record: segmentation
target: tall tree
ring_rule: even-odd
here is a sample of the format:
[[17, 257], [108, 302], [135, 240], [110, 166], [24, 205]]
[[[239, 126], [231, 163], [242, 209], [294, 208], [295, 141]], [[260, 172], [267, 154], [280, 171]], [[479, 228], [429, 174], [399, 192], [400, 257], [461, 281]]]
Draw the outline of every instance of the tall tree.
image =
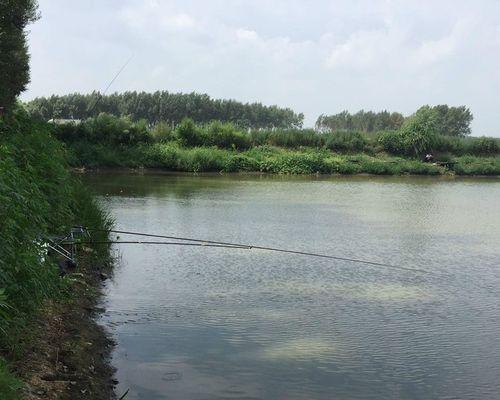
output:
[[470, 125], [473, 119], [473, 116], [470, 110], [466, 106], [452, 107], [445, 105], [438, 105], [431, 108], [436, 111], [437, 119], [437, 128], [439, 133], [443, 135], [454, 136], [468, 136], [471, 132]]
[[[223, 100], [213, 99], [206, 94], [190, 93], [172, 93], [165, 91], [157, 91], [153, 93], [139, 92], [130, 92], [118, 93], [102, 96], [96, 92], [89, 94], [72, 94], [61, 96], [53, 96], [46, 98], [37, 98], [31, 101], [26, 105], [31, 115], [47, 120], [53, 118], [66, 118], [85, 119], [89, 117], [94, 117], [104, 112], [117, 116], [129, 116], [134, 122], [144, 118], [151, 124], [162, 122], [177, 125], [186, 117], [190, 118], [197, 123], [207, 123], [213, 120], [219, 120], [225, 122], [230, 122], [241, 128], [259, 129], [264, 128], [297, 128], [302, 126], [304, 115], [296, 113], [291, 109], [274, 106], [265, 106], [260, 103], [241, 103], [234, 100]], [[97, 97], [100, 101], [96, 102]]]
[[352, 115], [346, 110], [334, 115], [320, 115], [316, 123], [316, 128], [321, 131], [352, 131], [371, 132], [383, 130], [395, 130], [400, 128], [404, 121], [403, 115], [399, 113], [390, 113], [387, 111], [376, 112], [360, 110], [360, 111]]
[[26, 87], [29, 82], [29, 56], [27, 42], [26, 28], [28, 24], [39, 18], [37, 0], [0, 0], [0, 107], [4, 110], [8, 110], [13, 104], [16, 98]]

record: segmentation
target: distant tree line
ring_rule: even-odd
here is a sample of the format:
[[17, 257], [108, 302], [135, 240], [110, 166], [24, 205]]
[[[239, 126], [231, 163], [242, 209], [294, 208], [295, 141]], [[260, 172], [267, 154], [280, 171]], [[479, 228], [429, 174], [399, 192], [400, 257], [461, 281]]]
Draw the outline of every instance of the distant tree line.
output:
[[387, 111], [375, 112], [362, 110], [354, 114], [351, 114], [347, 111], [332, 115], [320, 115], [317, 120], [316, 124], [316, 128], [321, 131], [344, 131], [375, 132], [385, 130], [396, 130], [401, 127], [405, 119], [403, 115], [397, 112], [393, 112], [391, 113]]
[[214, 120], [225, 122], [231, 122], [241, 128], [265, 129], [276, 128], [298, 128], [302, 126], [304, 115], [296, 113], [291, 109], [274, 106], [265, 106], [260, 103], [243, 103], [233, 100], [222, 100], [214, 99], [205, 94], [191, 93], [187, 94], [158, 91], [151, 93], [133, 91], [102, 96], [98, 91], [90, 94], [72, 94], [60, 96], [40, 97], [29, 102], [26, 106], [32, 116], [48, 120], [53, 118], [60, 119], [85, 119], [98, 116], [102, 112], [121, 117], [128, 117], [134, 121], [145, 119], [149, 124], [154, 125], [160, 122], [166, 122], [176, 126], [185, 118], [190, 118], [197, 123], [207, 123]]
[[[387, 111], [375, 112], [362, 110], [352, 115], [347, 111], [332, 115], [320, 115], [316, 123], [316, 128], [320, 131], [354, 131], [370, 133], [373, 132], [399, 130], [408, 118], [397, 112], [391, 113]], [[432, 106], [422, 106], [417, 112], [421, 111], [427, 113], [428, 117], [432, 116], [433, 124], [436, 131], [440, 135], [465, 137], [471, 133], [470, 124], [473, 120], [473, 116], [470, 110], [466, 106], [452, 107], [445, 105]]]

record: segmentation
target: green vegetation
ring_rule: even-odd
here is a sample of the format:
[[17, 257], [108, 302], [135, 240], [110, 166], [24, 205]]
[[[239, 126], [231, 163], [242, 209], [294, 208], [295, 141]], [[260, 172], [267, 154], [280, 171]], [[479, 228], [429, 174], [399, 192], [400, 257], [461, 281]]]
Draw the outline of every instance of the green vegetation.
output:
[[171, 125], [177, 125], [186, 117], [190, 118], [197, 123], [207, 123], [213, 120], [219, 120], [225, 122], [231, 122], [242, 128], [294, 128], [301, 127], [303, 122], [303, 114], [297, 114], [290, 109], [273, 106], [265, 106], [259, 103], [245, 104], [232, 100], [216, 100], [205, 94], [192, 93], [186, 94], [163, 91], [157, 91], [153, 93], [138, 92], [128, 92], [102, 96], [99, 92], [83, 95], [78, 93], [62, 96], [53, 96], [46, 98], [37, 98], [27, 104], [27, 108], [31, 115], [46, 121], [53, 118], [72, 119], [84, 119], [97, 116], [103, 112], [118, 116], [129, 117], [134, 121], [144, 119], [153, 124], [165, 122]]
[[347, 110], [334, 115], [320, 115], [316, 122], [316, 128], [321, 131], [349, 131], [374, 132], [385, 130], [395, 130], [400, 128], [404, 121], [404, 117], [401, 113], [384, 111], [376, 113], [375, 112], [362, 110], [354, 114], [350, 114]]
[[[54, 259], [44, 256], [42, 237], [65, 233], [72, 224], [106, 227], [111, 223], [98, 207], [89, 193], [68, 170], [67, 155], [63, 145], [49, 133], [53, 128], [48, 124], [33, 123], [24, 110], [14, 110], [0, 121], [0, 226], [0, 238], [2, 242], [0, 249], [0, 399], [18, 398], [16, 394], [20, 384], [13, 376], [6, 361], [18, 360], [27, 349], [26, 336], [30, 323], [37, 314], [43, 302], [48, 299], [63, 299], [70, 296], [71, 281], [67, 278], [61, 278]], [[94, 256], [107, 259], [106, 248]]]
[[14, 103], [16, 98], [26, 87], [29, 82], [29, 57], [25, 29], [28, 24], [34, 21], [38, 18], [37, 11], [37, 4], [35, 0], [0, 0], [0, 7], [2, 14], [0, 17], [0, 53], [1, 57], [0, 62], [0, 113], [10, 108]]
[[[358, 131], [368, 133], [391, 130], [397, 130], [401, 128], [405, 122], [405, 117], [401, 114], [396, 112], [390, 113], [386, 111], [375, 113], [371, 111], [366, 112], [362, 110], [354, 114], [344, 111], [338, 114], [327, 116], [321, 114], [316, 123], [316, 128], [320, 131]], [[447, 136], [465, 136], [471, 133], [470, 126], [473, 116], [469, 109], [464, 106], [454, 107], [450, 107], [447, 105], [439, 105], [432, 107], [424, 106], [417, 111], [417, 114], [426, 112], [433, 115], [433, 123], [437, 133]]]
[[308, 148], [296, 150], [292, 150], [269, 146], [260, 146], [244, 151], [221, 149], [214, 147], [199, 147], [185, 148], [174, 142], [168, 143], [158, 143], [133, 147], [111, 147], [80, 142], [71, 147], [73, 166], [94, 168], [101, 167], [137, 167], [160, 168], [171, 171], [188, 172], [257, 172], [283, 174], [351, 174], [366, 173], [384, 175], [413, 174], [422, 175], [436, 175], [451, 172], [469, 175], [500, 175], [500, 157], [475, 157], [467, 156], [454, 158], [458, 163], [451, 165], [450, 169], [418, 160], [386, 155], [382, 153], [374, 155], [362, 154], [346, 154], [334, 153], [326, 149], [321, 150]]
[[[232, 172], [249, 171], [289, 174], [333, 173], [348, 174], [361, 173], [384, 174], [441, 174], [445, 173], [491, 175], [499, 175], [498, 161], [500, 154], [500, 140], [492, 138], [478, 138], [440, 135], [437, 130], [438, 116], [432, 107], [422, 107], [412, 116], [406, 119], [399, 130], [378, 132], [372, 135], [356, 131], [339, 131], [319, 133], [311, 129], [285, 129], [241, 131], [232, 124], [215, 121], [205, 124], [196, 124], [190, 119], [185, 119], [174, 128], [164, 122], [150, 128], [144, 120], [134, 122], [128, 118], [102, 114], [78, 124], [72, 123], [56, 126], [55, 135], [68, 145], [71, 165], [77, 167], [153, 167], [175, 171], [198, 172], [209, 171]], [[423, 155], [431, 151], [446, 167], [422, 162]]]

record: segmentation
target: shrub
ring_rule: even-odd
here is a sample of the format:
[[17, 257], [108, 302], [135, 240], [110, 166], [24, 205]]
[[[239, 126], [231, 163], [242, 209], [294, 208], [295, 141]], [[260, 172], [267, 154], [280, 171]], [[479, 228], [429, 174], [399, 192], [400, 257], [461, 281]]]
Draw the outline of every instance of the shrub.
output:
[[169, 124], [165, 122], [158, 122], [154, 127], [151, 132], [152, 137], [155, 142], [164, 143], [171, 141], [175, 139], [175, 134], [173, 129], [170, 124]]
[[482, 157], [464, 156], [456, 159], [456, 164], [454, 164], [452, 168], [456, 174], [461, 175], [500, 175], [500, 157], [487, 157], [489, 158]]
[[424, 153], [429, 152], [436, 143], [438, 134], [437, 129], [437, 112], [426, 105], [418, 110], [415, 114], [407, 119], [400, 130], [400, 134], [402, 138], [402, 142], [405, 154], [409, 155], [412, 154], [418, 157], [422, 156]]
[[248, 171], [246, 172], [260, 171], [260, 164], [257, 160], [246, 155], [240, 154], [235, 154], [228, 158], [224, 166], [223, 171], [226, 172], [233, 172]]
[[67, 143], [71, 143], [79, 141], [86, 141], [94, 143], [113, 145], [129, 145], [131, 146], [151, 142], [152, 140], [146, 121], [142, 120], [136, 123], [132, 122], [129, 118], [117, 117], [110, 114], [102, 113], [96, 117], [89, 119], [79, 124], [72, 122], [54, 126], [55, 137]]
[[1, 330], [13, 331], [22, 327], [26, 318], [34, 312], [45, 298], [58, 296], [64, 285], [58, 277], [58, 269], [49, 259], [43, 260], [40, 256], [43, 250], [40, 239], [49, 235], [61, 234], [74, 224], [104, 227], [106, 219], [89, 194], [67, 168], [66, 153], [62, 145], [50, 135], [51, 127], [46, 124], [33, 124], [22, 112], [18, 112], [11, 121], [0, 121], [0, 221], [0, 235], [2, 242], [0, 249], [0, 304], [3, 311], [7, 305], [10, 321], [0, 318], [0, 347], [11, 348], [18, 335], [12, 334], [1, 335]]
[[204, 132], [196, 125], [192, 119], [188, 118], [184, 118], [180, 124], [176, 127], [175, 133], [176, 137], [181, 145], [188, 147], [202, 146], [205, 142]]
[[0, 392], [2, 396], [2, 400], [16, 400], [20, 399], [19, 391], [23, 386], [21, 382], [10, 372], [7, 364], [5, 360], [0, 357]]
[[250, 145], [249, 139], [242, 133], [236, 130], [234, 126], [230, 123], [223, 123], [219, 121], [213, 121], [205, 127], [205, 145], [211, 146], [215, 146], [219, 148], [234, 149], [242, 150], [247, 149]]
[[364, 151], [367, 143], [367, 139], [360, 132], [354, 131], [338, 131], [336, 132], [323, 134], [322, 138], [325, 147], [331, 150], [341, 152], [360, 152]]
[[195, 148], [178, 152], [177, 169], [182, 171], [195, 172], [211, 172], [216, 171], [218, 172], [223, 170], [227, 162], [227, 158], [229, 155], [227, 151], [220, 150], [215, 148], [198, 147]]
[[144, 162], [145, 166], [152, 167], [160, 167], [169, 169], [173, 170], [177, 169], [178, 160], [179, 156], [179, 149], [177, 145], [171, 144], [156, 144], [145, 149]]
[[312, 147], [321, 147], [323, 144], [322, 137], [312, 129], [276, 129], [278, 130], [264, 131], [253, 131], [248, 134], [249, 140], [253, 146], [267, 145], [276, 146], [287, 148]]
[[479, 155], [485, 155], [483, 156], [491, 155], [495, 155], [500, 153], [500, 140], [495, 138], [487, 137], [480, 137], [473, 141], [471, 146], [472, 154]]
[[406, 149], [403, 137], [399, 131], [386, 131], [378, 133], [377, 142], [382, 146], [383, 150], [391, 154], [398, 155], [402, 155], [406, 154]]

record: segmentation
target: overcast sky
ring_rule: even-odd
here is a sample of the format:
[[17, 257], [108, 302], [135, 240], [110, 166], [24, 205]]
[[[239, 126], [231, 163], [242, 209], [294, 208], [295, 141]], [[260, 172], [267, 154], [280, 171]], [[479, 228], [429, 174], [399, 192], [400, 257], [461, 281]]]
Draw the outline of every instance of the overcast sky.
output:
[[30, 27], [31, 70], [32, 81], [23, 98], [97, 90], [102, 90], [127, 59], [134, 57], [109, 91], [139, 90], [206, 93], [216, 98], [231, 98], [245, 102], [258, 101], [268, 105], [277, 104], [305, 113], [307, 126], [313, 125], [318, 115], [349, 111], [386, 109], [410, 114], [423, 104], [468, 105], [474, 114], [473, 131], [475, 135], [500, 135], [500, 0], [406, 0], [402, 1], [380, 0], [357, 1], [353, 0], [204, 0], [39, 0], [42, 18]]

